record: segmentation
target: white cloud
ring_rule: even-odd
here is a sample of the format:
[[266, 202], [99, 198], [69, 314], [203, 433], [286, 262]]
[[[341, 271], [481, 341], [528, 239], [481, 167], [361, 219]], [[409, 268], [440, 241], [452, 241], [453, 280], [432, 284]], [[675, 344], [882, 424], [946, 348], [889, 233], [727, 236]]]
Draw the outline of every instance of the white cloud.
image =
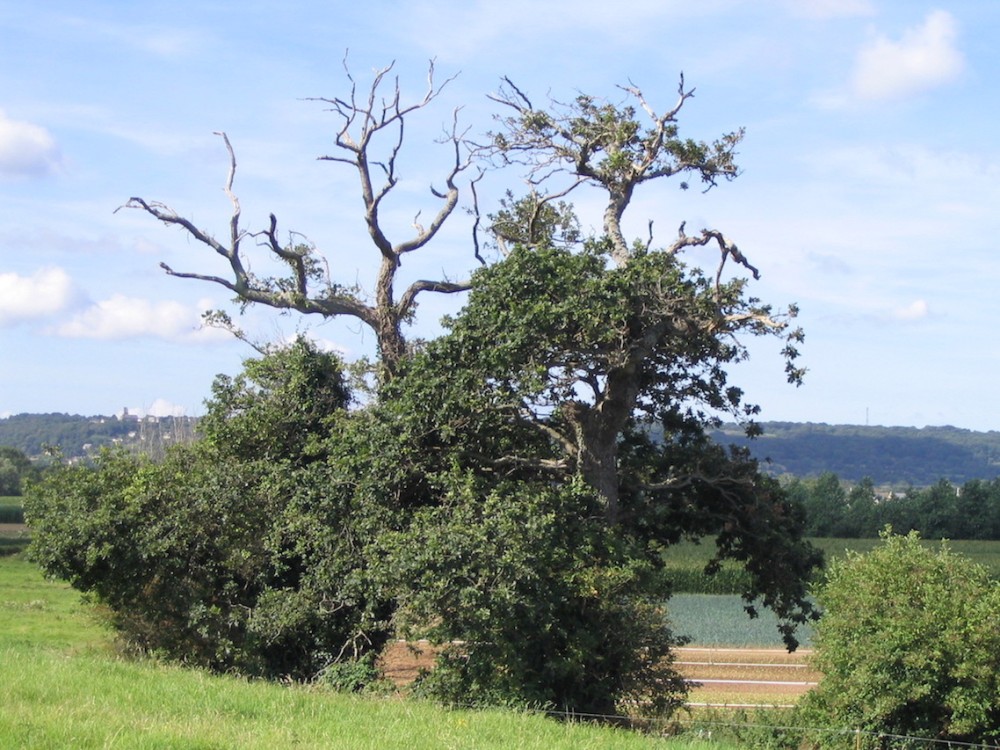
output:
[[42, 268], [30, 276], [22, 276], [16, 273], [0, 273], [0, 326], [23, 321], [53, 316], [71, 307], [81, 295], [67, 272], [60, 267]]
[[146, 415], [159, 417], [180, 416], [185, 416], [186, 410], [184, 407], [174, 404], [162, 398], [157, 398], [146, 411]]
[[929, 314], [929, 306], [925, 299], [917, 299], [909, 305], [892, 310], [891, 317], [895, 320], [903, 322], [914, 322], [926, 318]]
[[957, 25], [952, 15], [942, 10], [934, 10], [928, 14], [922, 25], [907, 29], [898, 42], [880, 35], [859, 52], [852, 84], [854, 94], [861, 99], [874, 101], [900, 98], [949, 83], [958, 77], [964, 67], [964, 57], [956, 47]]
[[[183, 407], [175, 404], [163, 398], [157, 398], [149, 407], [143, 406], [130, 406], [126, 407], [128, 414], [131, 415], [141, 417], [151, 416], [156, 417], [176, 417], [185, 416], [187, 410]], [[114, 415], [120, 419], [124, 415], [125, 409], [116, 412]]]
[[230, 334], [216, 329], [202, 327], [200, 317], [202, 308], [173, 301], [158, 302], [117, 294], [108, 299], [98, 302], [75, 316], [68, 322], [55, 327], [53, 332], [61, 337], [110, 340], [150, 336], [169, 340], [185, 342], [204, 342], [229, 340]]
[[17, 176], [35, 176], [48, 174], [56, 170], [60, 165], [61, 157], [55, 140], [45, 128], [28, 122], [11, 119], [0, 109], [0, 175]]

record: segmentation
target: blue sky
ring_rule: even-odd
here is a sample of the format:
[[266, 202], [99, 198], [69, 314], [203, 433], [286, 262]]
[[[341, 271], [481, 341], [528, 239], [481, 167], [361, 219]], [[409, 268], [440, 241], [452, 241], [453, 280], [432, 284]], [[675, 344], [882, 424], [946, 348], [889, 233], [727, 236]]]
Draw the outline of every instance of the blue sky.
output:
[[[354, 173], [317, 157], [331, 152], [337, 121], [311, 98], [346, 95], [343, 56], [362, 87], [375, 69], [394, 61], [405, 97], [422, 96], [429, 58], [435, 58], [438, 80], [459, 73], [434, 106], [414, 119], [401, 160], [402, 181], [386, 216], [403, 232], [418, 209], [434, 209], [426, 186], [443, 176], [448, 156], [434, 141], [456, 106], [471, 132], [486, 132], [497, 107], [486, 98], [506, 75], [537, 100], [572, 97], [578, 91], [619, 100], [618, 84], [635, 83], [659, 110], [675, 103], [679, 72], [696, 91], [681, 115], [682, 134], [707, 141], [742, 126], [741, 178], [706, 194], [665, 184], [639, 192], [632, 211], [633, 233], [643, 235], [648, 219], [666, 244], [681, 223], [724, 231], [763, 273], [753, 293], [776, 304], [798, 303], [806, 336], [802, 359], [809, 372], [801, 389], [787, 386], [774, 347], [755, 347], [753, 359], [733, 375], [770, 420], [1000, 429], [996, 301], [1000, 287], [1000, 148], [997, 137], [1000, 114], [1000, 4], [986, 0], [701, 0], [444, 2], [255, 2], [143, 2], [0, 2], [0, 355], [0, 416], [24, 412], [114, 413], [120, 411], [199, 414], [215, 373], [235, 374], [252, 350], [218, 331], [199, 328], [202, 310], [230, 305], [221, 286], [166, 277], [160, 261], [182, 271], [225, 273], [211, 251], [135, 210], [114, 211], [133, 195], [163, 202], [220, 237], [227, 233], [231, 206], [223, 191], [229, 158], [216, 130], [229, 134], [239, 162], [235, 185], [248, 229], [262, 229], [273, 211], [284, 229], [303, 233], [326, 255], [336, 279], [369, 287], [376, 251], [366, 241]], [[351, 357], [371, 351], [372, 337], [353, 323], [304, 319], [261, 309], [245, 323], [260, 339], [279, 340], [302, 330]], [[465, 214], [404, 270], [403, 281], [424, 275], [461, 277], [474, 266]], [[443, 298], [422, 305], [419, 334], [431, 335], [439, 315], [455, 311], [458, 300]], [[499, 174], [482, 187], [487, 201], [517, 181]], [[579, 195], [584, 216], [596, 198]]]

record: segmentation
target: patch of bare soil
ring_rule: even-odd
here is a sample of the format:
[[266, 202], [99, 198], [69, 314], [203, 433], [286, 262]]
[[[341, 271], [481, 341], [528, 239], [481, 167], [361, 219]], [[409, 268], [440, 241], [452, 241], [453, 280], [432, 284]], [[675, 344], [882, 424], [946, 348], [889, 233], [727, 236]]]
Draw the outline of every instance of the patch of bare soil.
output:
[[686, 648], [678, 650], [675, 666], [686, 679], [694, 683], [689, 699], [693, 704], [731, 705], [776, 704], [786, 705], [792, 703], [814, 687], [822, 676], [807, 663], [812, 651], [804, 649], [791, 653], [778, 649], [711, 649]]
[[[811, 652], [805, 648], [791, 654], [781, 649], [754, 649], [678, 648], [675, 666], [683, 677], [695, 684], [690, 695], [691, 702], [718, 705], [765, 704], [794, 702], [818, 682], [820, 675], [807, 663]], [[420, 671], [432, 669], [437, 649], [425, 641], [415, 642], [391, 641], [378, 660], [385, 677], [399, 687], [404, 687], [416, 679]]]
[[426, 641], [409, 642], [405, 641], [391, 641], [385, 648], [379, 658], [378, 665], [385, 678], [390, 680], [398, 687], [403, 687], [414, 681], [422, 670], [429, 670], [433, 666], [437, 650]]

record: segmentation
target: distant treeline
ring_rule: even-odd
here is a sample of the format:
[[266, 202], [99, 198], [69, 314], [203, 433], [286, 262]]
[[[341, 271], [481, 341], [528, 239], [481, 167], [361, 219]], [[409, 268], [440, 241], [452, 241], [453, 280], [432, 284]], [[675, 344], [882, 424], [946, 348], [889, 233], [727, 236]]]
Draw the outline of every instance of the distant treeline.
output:
[[902, 492], [879, 490], [869, 477], [848, 488], [834, 473], [825, 473], [814, 479], [793, 479], [784, 483], [790, 495], [801, 502], [806, 514], [808, 537], [875, 538], [886, 525], [891, 525], [895, 532], [904, 533], [915, 530], [928, 539], [1000, 540], [1000, 479], [970, 481], [958, 486], [943, 479], [924, 489], [910, 488]]
[[91, 455], [103, 447], [118, 444], [140, 446], [144, 442], [149, 445], [145, 452], [156, 452], [156, 448], [165, 442], [190, 439], [197, 420], [182, 417], [142, 418], [133, 415], [115, 416], [87, 416], [58, 413], [44, 414], [18, 414], [0, 420], [0, 445], [16, 448], [31, 457], [39, 457], [49, 447], [55, 447], [67, 458]]
[[943, 479], [958, 485], [977, 479], [989, 480], [1000, 476], [1000, 432], [978, 432], [950, 427], [928, 427], [922, 428], [832, 425], [807, 423], [761, 422], [764, 435], [749, 441], [738, 426], [728, 425], [712, 435], [719, 442], [746, 446], [756, 458], [766, 463], [766, 469], [775, 476], [817, 477], [826, 472], [832, 472], [845, 481], [859, 482], [867, 476], [877, 485], [928, 487]]
[[[746, 446], [771, 474], [813, 479], [828, 471], [853, 484], [868, 476], [876, 485], [899, 488], [931, 486], [942, 478], [958, 485], [977, 479], [991, 480], [1000, 476], [1000, 432], [978, 432], [950, 427], [930, 427], [922, 428], [834, 425], [807, 423], [763, 422], [763, 436], [749, 441], [738, 425], [726, 425], [712, 435], [719, 442]], [[0, 446], [14, 447], [31, 457], [42, 455], [46, 445], [57, 447], [67, 457], [86, 456], [110, 444], [161, 444], [192, 435], [198, 420], [191, 418], [148, 418], [104, 416], [86, 416], [54, 413], [50, 414], [19, 414], [0, 420]]]

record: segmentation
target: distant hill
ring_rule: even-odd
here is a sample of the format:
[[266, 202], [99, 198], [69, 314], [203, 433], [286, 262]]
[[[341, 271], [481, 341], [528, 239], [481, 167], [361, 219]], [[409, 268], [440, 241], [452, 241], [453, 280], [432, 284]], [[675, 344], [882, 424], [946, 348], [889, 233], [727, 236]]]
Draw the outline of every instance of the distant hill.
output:
[[0, 420], [0, 446], [10, 446], [20, 450], [30, 457], [43, 455], [46, 446], [56, 446], [66, 458], [82, 457], [99, 451], [101, 447], [119, 444], [138, 447], [143, 446], [147, 453], [155, 453], [171, 441], [188, 440], [193, 435], [196, 419], [180, 417], [140, 417], [126, 413], [121, 416], [88, 416], [59, 413], [42, 414], [17, 414]]
[[830, 471], [843, 480], [856, 481], [868, 476], [877, 484], [928, 486], [943, 478], [957, 485], [975, 479], [992, 479], [1000, 476], [1000, 432], [976, 432], [947, 426], [922, 428], [834, 425], [807, 423], [768, 422], [760, 424], [765, 434], [749, 441], [737, 425], [727, 425], [712, 435], [720, 442], [749, 446], [752, 454], [761, 461], [768, 461], [768, 472], [778, 475], [785, 473], [804, 478]]
[[[879, 485], [899, 485], [928, 486], [943, 478], [957, 485], [971, 480], [1000, 478], [1000, 432], [978, 432], [950, 427], [929, 427], [923, 428], [833, 425], [809, 423], [762, 422], [763, 436], [749, 442], [738, 425], [727, 425], [712, 434], [717, 442], [746, 445], [772, 475], [788, 474], [807, 479], [831, 471], [844, 480], [856, 482], [867, 476]], [[170, 443], [192, 438], [197, 421], [192, 418], [89, 416], [62, 414], [19, 414], [0, 420], [0, 446], [12, 446], [33, 457], [43, 454], [43, 445], [55, 445], [69, 458], [93, 454], [102, 446], [120, 443], [154, 454]]]

